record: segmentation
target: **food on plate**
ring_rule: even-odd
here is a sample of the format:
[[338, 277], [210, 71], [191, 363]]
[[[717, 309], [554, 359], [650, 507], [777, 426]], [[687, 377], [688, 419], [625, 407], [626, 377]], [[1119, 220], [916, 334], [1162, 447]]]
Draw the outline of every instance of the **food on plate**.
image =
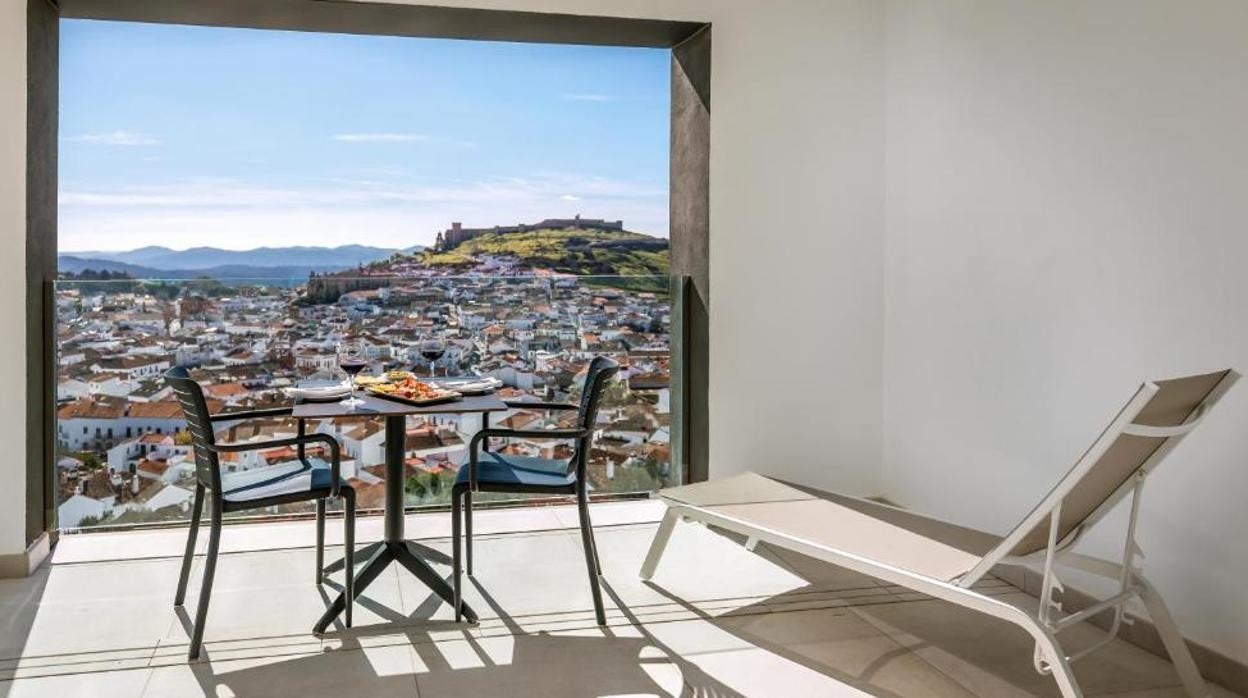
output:
[[444, 390], [420, 381], [411, 375], [398, 381], [367, 386], [367, 390], [375, 394], [413, 401], [425, 401], [458, 396], [459, 394], [453, 391]]
[[391, 370], [384, 374], [385, 378], [392, 382], [398, 382], [413, 376], [412, 372], [405, 370]]
[[376, 385], [385, 383], [389, 380], [383, 376], [376, 376], [360, 375], [355, 378], [356, 385], [361, 386], [365, 386]]

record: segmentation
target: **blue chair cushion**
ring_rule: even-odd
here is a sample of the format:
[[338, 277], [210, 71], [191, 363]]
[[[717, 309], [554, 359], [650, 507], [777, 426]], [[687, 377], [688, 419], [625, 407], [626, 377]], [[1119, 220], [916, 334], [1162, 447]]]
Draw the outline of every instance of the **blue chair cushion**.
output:
[[310, 458], [311, 468], [298, 461], [292, 461], [268, 467], [232, 473], [222, 473], [223, 500], [237, 503], [298, 494], [331, 490], [332, 476], [328, 462]]
[[[485, 452], [480, 452], [478, 460], [477, 481], [479, 486], [490, 489], [498, 488], [504, 491], [506, 487], [533, 488], [570, 488], [575, 482], [575, 474], [568, 472], [568, 461]], [[470, 468], [466, 462], [459, 470], [456, 477], [456, 485], [466, 485], [470, 480]]]

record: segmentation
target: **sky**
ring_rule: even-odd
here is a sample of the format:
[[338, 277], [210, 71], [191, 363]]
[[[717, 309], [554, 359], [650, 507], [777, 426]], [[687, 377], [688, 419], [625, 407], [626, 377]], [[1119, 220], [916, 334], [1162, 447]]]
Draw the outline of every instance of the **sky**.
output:
[[59, 250], [124, 250], [150, 245], [247, 249], [261, 246], [362, 244], [393, 248], [432, 243], [435, 234], [457, 220], [472, 228], [575, 216], [623, 220], [628, 230], [668, 236], [669, 51], [661, 49], [592, 47], [344, 35], [75, 20], [63, 20], [60, 34]]

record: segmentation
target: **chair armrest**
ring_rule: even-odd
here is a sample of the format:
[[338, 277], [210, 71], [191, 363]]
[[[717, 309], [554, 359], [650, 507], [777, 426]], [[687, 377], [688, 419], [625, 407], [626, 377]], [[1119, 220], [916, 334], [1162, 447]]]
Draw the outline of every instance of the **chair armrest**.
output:
[[209, 419], [214, 422], [252, 419], [279, 416], [287, 416], [293, 414], [293, 407], [281, 407], [273, 408], [221, 413], [210, 415]]
[[584, 437], [591, 431], [587, 429], [516, 430], [509, 429], [487, 428], [478, 431], [470, 440], [469, 449], [470, 487], [473, 491], [477, 491], [477, 475], [479, 454], [481, 443], [486, 439], [494, 437], [516, 437], [536, 439], [572, 439]]
[[557, 410], [579, 410], [579, 405], [565, 403], [533, 401], [503, 400], [504, 404], [510, 408], [517, 409], [534, 409]]
[[215, 453], [234, 453], [290, 446], [299, 446], [299, 460], [310, 467], [310, 465], [303, 454], [303, 446], [313, 443], [320, 443], [328, 446], [330, 453], [331, 479], [331, 497], [338, 497], [340, 490], [340, 446], [334, 438], [325, 434], [313, 434], [255, 442], [237, 443], [217, 443], [207, 447]]

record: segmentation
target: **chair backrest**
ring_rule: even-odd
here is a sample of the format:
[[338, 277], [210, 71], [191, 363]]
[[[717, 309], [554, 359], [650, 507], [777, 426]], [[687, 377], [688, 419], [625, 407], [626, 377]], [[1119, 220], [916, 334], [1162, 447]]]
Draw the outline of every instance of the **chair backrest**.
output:
[[201, 388], [198, 383], [191, 378], [188, 369], [178, 366], [165, 372], [165, 378], [172, 388], [182, 408], [192, 442], [193, 452], [195, 460], [197, 481], [211, 491], [219, 492], [221, 487], [218, 457], [209, 447], [215, 443], [213, 429], [209, 411]]
[[1234, 370], [1227, 370], [1143, 384], [1099, 437], [1045, 498], [1003, 540], [1000, 546], [966, 576], [964, 583], [985, 574], [993, 563], [1006, 555], [1025, 556], [1048, 548], [1052, 511], [1061, 505], [1056, 541], [1065, 541], [1090, 527], [1132, 491], [1136, 475], [1151, 472], [1180, 440], [1191, 431], [1239, 376]]
[[620, 369], [619, 363], [602, 356], [595, 356], [588, 367], [578, 411], [577, 427], [587, 430], [587, 435], [577, 440], [576, 450], [568, 467], [575, 468], [578, 478], [583, 476], [592, 447], [594, 428], [601, 399], [607, 386]]

